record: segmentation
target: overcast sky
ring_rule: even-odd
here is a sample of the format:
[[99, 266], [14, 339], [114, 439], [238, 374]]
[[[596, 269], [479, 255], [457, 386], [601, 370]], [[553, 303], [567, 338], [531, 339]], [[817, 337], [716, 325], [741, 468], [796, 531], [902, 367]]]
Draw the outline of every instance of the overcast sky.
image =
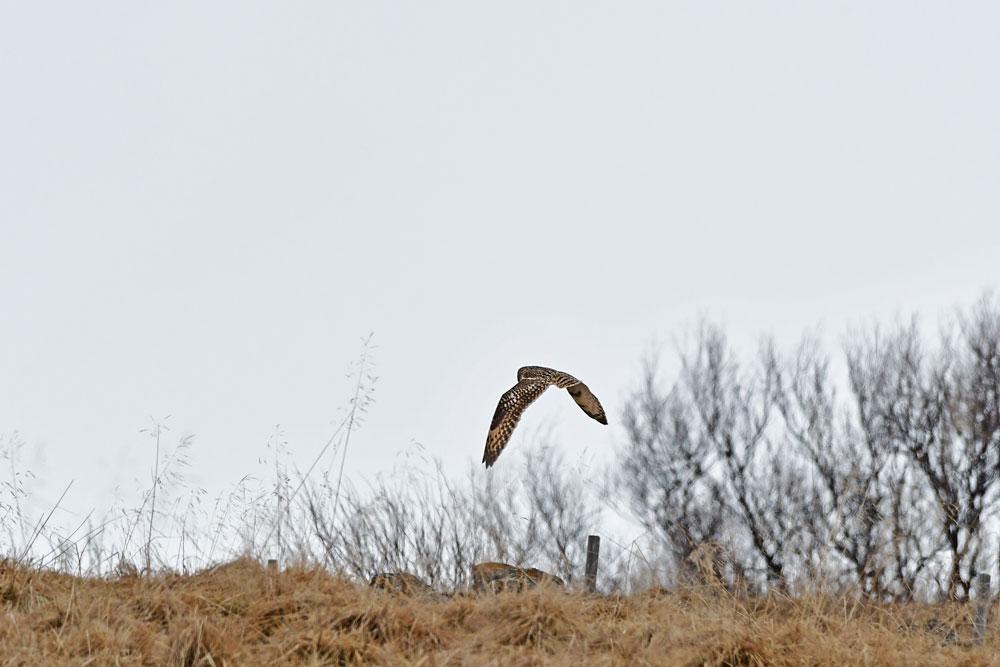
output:
[[522, 422], [522, 434], [548, 425], [561, 448], [607, 454], [618, 443], [622, 404], [646, 349], [679, 334], [703, 313], [723, 323], [740, 346], [766, 331], [788, 340], [819, 324], [833, 345], [851, 323], [920, 311], [930, 321], [1000, 281], [1000, 4], [920, 2], [249, 2], [98, 3], [0, 2], [0, 434], [19, 430], [48, 502], [73, 478], [71, 506], [97, 504], [148, 471], [152, 449], [138, 430], [168, 413], [173, 434], [195, 432], [193, 481], [215, 491], [254, 471], [276, 424], [281, 424], [297, 460], [307, 464], [326, 440], [352, 390], [345, 373], [369, 331], [376, 333], [377, 399], [348, 456], [348, 473], [373, 475], [416, 440], [456, 473], [479, 461], [495, 403], [523, 364], [551, 365], [581, 377], [603, 401], [612, 424], [607, 429], [586, 418], [561, 391], [545, 395]]

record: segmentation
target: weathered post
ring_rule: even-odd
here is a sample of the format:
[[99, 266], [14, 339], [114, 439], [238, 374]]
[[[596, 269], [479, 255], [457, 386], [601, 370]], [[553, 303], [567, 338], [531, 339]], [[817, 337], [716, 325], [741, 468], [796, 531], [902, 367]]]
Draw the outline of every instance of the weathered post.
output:
[[585, 571], [586, 590], [592, 593], [596, 591], [596, 587], [600, 544], [600, 537], [596, 535], [589, 535], [587, 543], [587, 555]]
[[267, 569], [271, 572], [276, 572], [278, 568], [278, 563], [277, 559], [268, 559], [267, 564]]
[[974, 639], [977, 644], [983, 643], [985, 636], [990, 599], [991, 598], [990, 575], [985, 573], [978, 573], [974, 580], [974, 593], [976, 600], [974, 623]]

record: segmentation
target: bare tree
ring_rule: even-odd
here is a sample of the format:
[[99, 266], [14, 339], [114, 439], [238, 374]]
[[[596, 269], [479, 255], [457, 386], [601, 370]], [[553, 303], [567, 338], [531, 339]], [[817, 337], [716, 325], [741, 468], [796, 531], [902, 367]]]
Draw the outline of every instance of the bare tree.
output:
[[710, 444], [691, 433], [691, 407], [685, 402], [677, 389], [661, 391], [657, 378], [658, 360], [652, 356], [644, 363], [640, 383], [627, 403], [624, 419], [627, 440], [620, 454], [617, 480], [639, 522], [654, 535], [659, 535], [668, 546], [678, 571], [685, 569], [693, 552], [699, 545], [719, 540], [725, 512], [719, 502], [720, 484], [708, 474], [712, 464]]
[[714, 460], [719, 462], [723, 493], [721, 497], [743, 535], [749, 541], [751, 558], [742, 558], [742, 569], [748, 571], [763, 570], [767, 581], [781, 584], [785, 582], [786, 546], [793, 540], [791, 534], [796, 524], [788, 512], [787, 498], [776, 492], [792, 474], [789, 460], [769, 447], [768, 432], [774, 406], [773, 376], [760, 363], [743, 372], [720, 327], [705, 323], [700, 328], [693, 351], [682, 356], [682, 370], [679, 388], [688, 400], [693, 418], [686, 427], [699, 439], [709, 444]]
[[788, 583], [788, 565], [806, 561], [809, 548], [802, 517], [810, 508], [804, 487], [804, 466], [787, 447], [774, 425], [777, 396], [777, 382], [771, 346], [766, 344], [748, 368], [741, 367], [720, 328], [706, 323], [699, 328], [693, 345], [680, 356], [681, 374], [669, 392], [657, 387], [655, 363], [647, 363], [640, 387], [633, 395], [626, 412], [627, 443], [622, 453], [619, 480], [642, 524], [666, 538], [681, 569], [699, 546], [713, 541], [725, 547], [715, 576], [728, 576], [729, 581], [784, 586]]
[[991, 377], [996, 357], [996, 313], [984, 301], [971, 317], [963, 317], [955, 342], [947, 331], [937, 354], [928, 353], [915, 323], [899, 328], [883, 340], [876, 332], [856, 343], [848, 358], [855, 368], [859, 358], [868, 357], [881, 375], [874, 379], [871, 370], [857, 373], [866, 377], [865, 409], [874, 432], [886, 439], [889, 450], [904, 455], [934, 501], [933, 525], [922, 541], [936, 547], [938, 539], [943, 540], [943, 560], [920, 554], [919, 558], [935, 570], [937, 582], [943, 594], [951, 598], [967, 598], [976, 564], [982, 553], [982, 524], [989, 502], [995, 497], [998, 462], [996, 422], [990, 421], [996, 410], [996, 377]]
[[[772, 348], [769, 364], [775, 375], [777, 406], [783, 421], [784, 437], [805, 456], [808, 466], [802, 491], [808, 499], [801, 519], [811, 536], [807, 561], [815, 572], [843, 584], [856, 583], [864, 595], [877, 599], [909, 597], [929, 558], [914, 530], [915, 505], [920, 499], [919, 489], [912, 483], [904, 461], [893, 452], [876, 415], [871, 412], [871, 395], [886, 383], [885, 367], [877, 355], [856, 346], [847, 347], [850, 395], [853, 399], [853, 409], [839, 404], [828, 357], [820, 351], [817, 340], [806, 337], [789, 360], [780, 360]], [[830, 560], [843, 562], [846, 572], [836, 565], [831, 568]]]
[[993, 517], [1000, 492], [1000, 307], [986, 296], [972, 311], [960, 314], [956, 326], [946, 330], [937, 349], [930, 353], [914, 322], [885, 334], [878, 327], [850, 338], [845, 346], [847, 401], [839, 401], [829, 359], [810, 338], [786, 358], [767, 341], [751, 363], [740, 363], [719, 327], [702, 324], [690, 348], [680, 353], [680, 373], [669, 391], [658, 388], [655, 361], [648, 363], [626, 410], [626, 440], [619, 463], [617, 480], [639, 522], [669, 545], [677, 567], [703, 542], [728, 545], [724, 558], [731, 580], [742, 576], [779, 586], [821, 575], [841, 584], [856, 584], [863, 595], [879, 599], [909, 599], [924, 583], [952, 598], [967, 597], [973, 574], [986, 560], [984, 526]]

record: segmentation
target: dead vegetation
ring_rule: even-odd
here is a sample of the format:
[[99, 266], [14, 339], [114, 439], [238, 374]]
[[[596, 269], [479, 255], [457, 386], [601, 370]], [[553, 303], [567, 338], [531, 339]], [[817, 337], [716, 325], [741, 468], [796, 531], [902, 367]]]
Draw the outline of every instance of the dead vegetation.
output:
[[575, 664], [751, 665], [834, 664], [983, 665], [1000, 663], [998, 636], [988, 636], [984, 646], [971, 645], [970, 610], [964, 605], [878, 604], [847, 597], [800, 596], [738, 597], [717, 588], [654, 590], [627, 596], [591, 596], [542, 585], [518, 593], [434, 595], [404, 595], [371, 588], [314, 568], [294, 568], [274, 573], [250, 560], [241, 560], [191, 575], [121, 576], [110, 578], [85, 578], [8, 566], [0, 574], [3, 619], [0, 623], [0, 664], [123, 664], [208, 665], [267, 664], [347, 665], [354, 664]]
[[544, 584], [560, 587], [565, 585], [564, 581], [560, 578], [536, 568], [523, 568], [505, 563], [488, 562], [475, 564], [471, 569], [471, 589], [478, 592], [522, 591]]
[[[484, 664], [761, 665], [821, 664], [1000, 665], [1000, 622], [980, 645], [972, 641], [972, 595], [976, 575], [995, 571], [1000, 495], [1000, 301], [985, 297], [931, 353], [915, 326], [859, 334], [845, 343], [847, 383], [839, 386], [818, 346], [805, 341], [793, 355], [782, 355], [770, 341], [752, 361], [742, 360], [717, 327], [700, 328], [673, 385], [661, 386], [651, 363], [624, 414], [625, 441], [601, 488], [550, 446], [525, 447], [523, 474], [475, 471], [462, 483], [450, 478], [419, 446], [392, 474], [359, 487], [332, 466], [309, 477], [326, 455], [339, 464], [372, 396], [367, 346], [347, 415], [309, 467], [300, 474], [278, 430], [268, 445], [273, 478], [244, 476], [232, 491], [210, 503], [182, 477], [191, 436], [183, 435], [172, 450], [161, 446], [162, 422], [149, 429], [154, 453], [150, 488], [140, 489], [137, 505], [63, 525], [55, 514], [68, 490], [37, 518], [25, 510], [32, 496], [19, 453], [25, 444], [18, 434], [0, 440], [0, 456], [7, 468], [0, 495], [0, 665]], [[582, 594], [586, 537], [593, 532], [604, 537], [599, 595]], [[638, 538], [617, 540], [600, 525], [606, 509], [631, 514], [645, 529]], [[257, 564], [270, 559], [306, 564], [281, 571]]]

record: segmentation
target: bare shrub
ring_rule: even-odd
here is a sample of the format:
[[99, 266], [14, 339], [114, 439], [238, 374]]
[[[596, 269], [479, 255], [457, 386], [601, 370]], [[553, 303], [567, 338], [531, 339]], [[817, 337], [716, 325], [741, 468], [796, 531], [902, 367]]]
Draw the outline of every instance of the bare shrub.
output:
[[974, 573], [994, 564], [986, 529], [996, 524], [1000, 482], [1000, 306], [989, 294], [942, 329], [937, 347], [929, 345], [914, 321], [885, 331], [877, 326], [852, 334], [843, 347], [844, 380], [839, 383], [817, 341], [809, 336], [788, 356], [766, 339], [749, 363], [739, 360], [718, 326], [701, 325], [691, 347], [680, 352], [680, 374], [667, 391], [656, 380], [656, 361], [649, 363], [626, 409], [626, 441], [618, 465], [618, 484], [639, 520], [673, 552], [675, 571], [683, 575], [687, 558], [700, 543], [722, 545], [716, 572], [731, 584], [808, 588], [815, 582], [855, 588], [874, 599], [909, 599], [918, 593], [966, 599]]

